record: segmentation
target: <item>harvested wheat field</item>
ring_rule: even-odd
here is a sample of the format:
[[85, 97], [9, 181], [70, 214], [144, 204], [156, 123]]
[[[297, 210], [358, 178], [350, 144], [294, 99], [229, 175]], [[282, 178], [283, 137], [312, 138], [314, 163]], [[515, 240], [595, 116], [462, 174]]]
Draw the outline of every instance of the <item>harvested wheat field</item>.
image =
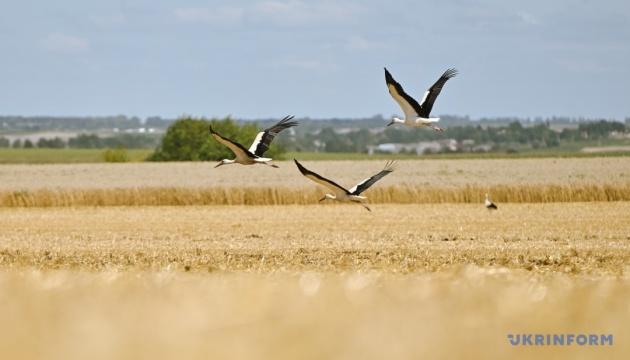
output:
[[[281, 169], [237, 166], [213, 169], [210, 164], [140, 164], [0, 166], [0, 358], [43, 359], [229, 358], [233, 359], [358, 358], [488, 358], [627, 359], [630, 355], [630, 301], [630, 162], [625, 158], [590, 159], [401, 161], [398, 170], [368, 191], [372, 213], [359, 206], [316, 203], [323, 191], [299, 174], [290, 162], [280, 162]], [[349, 186], [381, 169], [383, 161], [340, 162], [324, 161], [307, 164]], [[533, 334], [596, 337], [598, 346], [568, 345], [510, 345], [509, 334]], [[481, 200], [487, 190], [499, 204], [499, 211], [486, 211]], [[363, 174], [357, 178], [346, 175], [353, 172]]]
[[376, 270], [390, 272], [436, 271], [458, 265], [501, 266], [539, 272], [557, 271], [570, 273], [624, 275], [630, 268], [630, 202], [605, 203], [537, 204], [504, 204], [497, 212], [489, 212], [481, 205], [446, 204], [426, 205], [375, 205], [371, 213], [357, 205], [261, 206], [168, 207], [133, 207], [0, 209], [0, 266], [5, 268], [24, 267], [44, 269], [94, 270], [112, 269], [159, 270], [167, 267], [200, 272], [226, 271], [271, 272], [278, 270], [305, 271], [343, 271]]

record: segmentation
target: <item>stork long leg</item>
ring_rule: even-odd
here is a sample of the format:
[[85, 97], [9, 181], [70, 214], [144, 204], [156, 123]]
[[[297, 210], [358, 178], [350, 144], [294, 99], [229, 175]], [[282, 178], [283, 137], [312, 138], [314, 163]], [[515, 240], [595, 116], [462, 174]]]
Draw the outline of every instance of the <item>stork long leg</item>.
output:
[[258, 163], [263, 164], [274, 168], [278, 168], [280, 167], [274, 164], [271, 164], [267, 162], [260, 162]]
[[354, 202], [361, 205], [362, 206], [367, 210], [371, 212], [371, 210], [366, 204], [365, 205], [363, 201], [359, 200], [351, 200]]

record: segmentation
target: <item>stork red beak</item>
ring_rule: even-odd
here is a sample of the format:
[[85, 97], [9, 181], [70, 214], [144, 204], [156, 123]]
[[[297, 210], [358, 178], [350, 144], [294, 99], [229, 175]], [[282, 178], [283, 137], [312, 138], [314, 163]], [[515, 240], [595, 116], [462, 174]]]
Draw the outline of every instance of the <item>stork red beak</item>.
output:
[[393, 119], [391, 122], [386, 125], [386, 126], [390, 126], [394, 124], [395, 123]]
[[321, 202], [325, 200], [326, 200], [326, 196], [325, 196], [318, 201]]
[[224, 164], [223, 163], [221, 160], [217, 165], [216, 164], [214, 168], [216, 168]]

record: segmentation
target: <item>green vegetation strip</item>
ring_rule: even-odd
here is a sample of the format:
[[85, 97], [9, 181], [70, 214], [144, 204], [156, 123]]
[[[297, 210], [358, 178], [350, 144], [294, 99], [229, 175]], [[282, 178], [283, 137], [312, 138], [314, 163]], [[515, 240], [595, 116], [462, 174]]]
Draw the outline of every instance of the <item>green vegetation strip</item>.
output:
[[[64, 163], [94, 163], [105, 162], [105, 154], [108, 149], [47, 149], [43, 148], [23, 149], [14, 149], [0, 149], [0, 164], [41, 164]], [[144, 161], [153, 151], [150, 149], [131, 149], [126, 150], [129, 161], [134, 162]]]

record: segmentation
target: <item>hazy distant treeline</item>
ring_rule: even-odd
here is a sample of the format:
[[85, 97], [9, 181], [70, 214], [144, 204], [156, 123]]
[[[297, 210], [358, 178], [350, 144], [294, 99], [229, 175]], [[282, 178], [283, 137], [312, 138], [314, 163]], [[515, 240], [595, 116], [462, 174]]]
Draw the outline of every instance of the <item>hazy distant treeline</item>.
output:
[[[18, 131], [31, 132], [56, 130], [67, 131], [84, 131], [88, 130], [117, 129], [122, 131], [132, 129], [145, 128], [166, 129], [177, 119], [167, 119], [155, 116], [142, 119], [138, 117], [129, 117], [122, 115], [117, 116], [95, 117], [60, 117], [40, 116], [36, 117], [22, 116], [0, 116], [0, 132], [14, 132]], [[446, 127], [455, 126], [479, 125], [483, 127], [492, 126], [505, 126], [516, 121], [526, 126], [544, 123], [555, 125], [563, 125], [598, 121], [603, 119], [573, 118], [564, 117], [532, 118], [504, 117], [472, 119], [467, 116], [461, 116], [443, 115], [440, 124]], [[336, 128], [375, 128], [382, 127], [388, 122], [388, 118], [378, 115], [362, 118], [336, 118], [322, 119], [300, 118], [300, 127], [295, 130], [299, 133], [310, 132], [327, 127]], [[281, 114], [277, 118], [269, 119], [259, 119], [255, 122], [264, 127], [277, 121], [286, 114]], [[237, 122], [250, 122], [250, 120], [242, 120], [236, 119]], [[625, 119], [626, 124], [630, 124], [630, 118]]]
[[[382, 144], [419, 144], [423, 142], [454, 142], [458, 144], [430, 151], [472, 151], [517, 150], [528, 148], [554, 148], [564, 143], [615, 138], [627, 138], [630, 131], [630, 119], [625, 122], [600, 120], [587, 122], [579, 119], [558, 118], [546, 119], [517, 119], [507, 118], [472, 121], [465, 117], [444, 116], [440, 124], [445, 128], [445, 132], [439, 133], [426, 129], [411, 129], [398, 125], [386, 127], [388, 120], [379, 115], [371, 118], [361, 120], [343, 119], [314, 120], [308, 119], [299, 119], [300, 125], [278, 137], [274, 143], [283, 149], [291, 151], [342, 152], [365, 152]], [[197, 139], [205, 150], [216, 142], [209, 141], [206, 126], [209, 120], [184, 118], [176, 122], [155, 117], [142, 120], [132, 117], [117, 116], [98, 118], [62, 118], [42, 117], [38, 118], [0, 117], [0, 147], [29, 148], [149, 148], [158, 149], [157, 154], [165, 147], [162, 131], [137, 133], [134, 129], [148, 129], [171, 128], [186, 121], [196, 121], [204, 126], [197, 127], [182, 127], [179, 131], [185, 139]], [[252, 140], [257, 129], [267, 127], [278, 119], [270, 119], [254, 122], [227, 119], [220, 120], [230, 124], [226, 129], [230, 136], [236, 136], [246, 145]], [[53, 137], [42, 137], [35, 141], [37, 131], [94, 131], [69, 138]], [[20, 133], [14, 127], [21, 127], [21, 133], [31, 133], [29, 138], [16, 138], [10, 139], [2, 134]], [[173, 142], [171, 149], [191, 142], [187, 140]], [[172, 155], [155, 158], [169, 158], [178, 159], [182, 156]], [[119, 131], [111, 132], [98, 132], [105, 129]]]
[[40, 138], [36, 141], [29, 139], [16, 139], [11, 142], [8, 138], [0, 136], [0, 148], [6, 148], [10, 147], [15, 148], [80, 148], [88, 149], [93, 148], [125, 148], [129, 149], [144, 148], [153, 148], [157, 147], [161, 139], [161, 135], [151, 134], [122, 134], [114, 136], [102, 137], [95, 134], [81, 134], [66, 140], [59, 137], [49, 138]]
[[158, 129], [166, 128], [175, 120], [163, 119], [159, 117], [151, 117], [144, 119], [119, 115], [118, 116], [102, 117], [53, 117], [43, 116], [35, 117], [13, 116], [0, 116], [0, 130], [5, 131], [24, 131], [31, 132], [57, 130], [73, 131], [111, 129], [121, 129], [119, 130], [136, 129], [142, 127], [160, 128]]
[[290, 150], [305, 151], [344, 152], [365, 152], [368, 147], [386, 143], [405, 144], [436, 141], [451, 139], [457, 141], [459, 150], [463, 150], [460, 144], [467, 143], [481, 145], [487, 145], [485, 151], [506, 149], [558, 147], [563, 142], [570, 142], [605, 139], [613, 137], [625, 137], [630, 130], [630, 125], [619, 122], [601, 120], [597, 122], [579, 123], [577, 127], [553, 128], [550, 123], [537, 123], [531, 126], [524, 126], [519, 122], [514, 122], [501, 126], [490, 126], [484, 127], [480, 125], [450, 126], [440, 133], [422, 128], [418, 129], [411, 129], [401, 126], [392, 126], [379, 131], [375, 131], [368, 129], [349, 129], [341, 132], [332, 127], [327, 127], [315, 132], [298, 135], [291, 139], [280, 139], [280, 144]]

